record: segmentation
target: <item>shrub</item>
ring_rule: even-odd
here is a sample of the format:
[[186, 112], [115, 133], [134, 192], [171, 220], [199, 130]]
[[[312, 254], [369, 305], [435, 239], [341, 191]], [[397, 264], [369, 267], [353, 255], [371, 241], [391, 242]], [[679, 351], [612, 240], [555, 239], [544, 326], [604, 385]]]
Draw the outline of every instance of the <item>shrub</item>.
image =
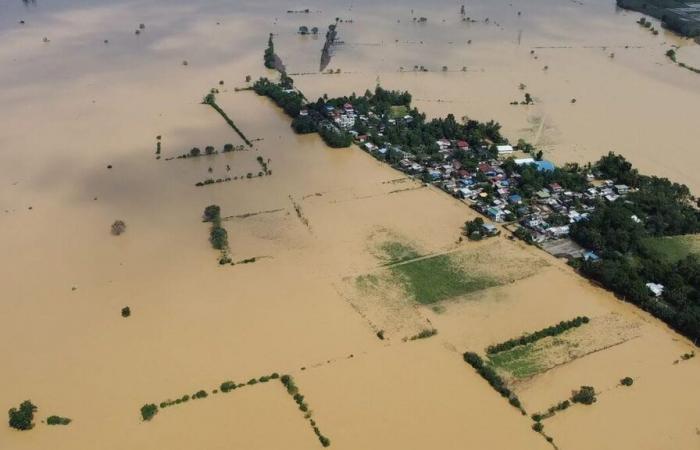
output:
[[70, 424], [72, 420], [69, 418], [62, 417], [54, 415], [48, 417], [46, 423], [49, 425], [66, 425]]
[[203, 216], [205, 221], [215, 222], [216, 221], [221, 218], [220, 217], [220, 207], [217, 205], [210, 205], [205, 208]]
[[234, 150], [234, 148], [233, 144], [228, 143], [226, 144], [225, 144], [223, 148], [223, 152], [230, 152]]
[[147, 404], [141, 407], [141, 415], [143, 420], [146, 421], [150, 421], [158, 412], [158, 407], [154, 404]]
[[130, 307], [126, 306], [121, 309], [121, 316], [124, 318], [126, 318], [130, 316], [131, 314]]
[[215, 152], [215, 148], [212, 146], [206, 146], [205, 149], [205, 153], [208, 155], [214, 154]]
[[631, 386], [634, 382], [634, 380], [630, 377], [626, 377], [622, 379], [621, 379], [620, 383], [624, 386]]
[[537, 432], [542, 432], [544, 425], [540, 422], [536, 422], [536, 423], [532, 425], [532, 429]]
[[195, 157], [200, 155], [201, 154], [201, 150], [199, 148], [195, 147], [194, 147], [190, 150], [189, 155]]
[[256, 379], [251, 379], [246, 383], [249, 385], [253, 385], [258, 383], [258, 380]]
[[111, 226], [111, 233], [116, 236], [118, 236], [125, 232], [126, 228], [126, 223], [122, 220], [116, 220]]
[[587, 405], [593, 404], [596, 400], [594, 387], [589, 386], [581, 386], [580, 390], [574, 392], [571, 399], [574, 403], [579, 403]]
[[226, 229], [216, 226], [212, 228], [210, 234], [210, 241], [212, 245], [215, 249], [220, 250], [227, 248], [228, 244], [228, 238]]
[[19, 408], [12, 408], [8, 411], [9, 419], [9, 426], [18, 430], [28, 430], [34, 427], [33, 423], [34, 415], [38, 408], [28, 400], [26, 400], [20, 404]]
[[220, 386], [220, 390], [224, 393], [227, 393], [233, 390], [237, 387], [236, 383], [232, 381], [225, 381], [227, 382], [223, 382]]
[[323, 446], [324, 447], [329, 447], [331, 442], [330, 439], [322, 435], [320, 435], [319, 438], [319, 440]]
[[193, 395], [193, 398], [198, 399], [202, 399], [207, 397], [208, 395], [206, 391], [202, 390], [200, 390]]

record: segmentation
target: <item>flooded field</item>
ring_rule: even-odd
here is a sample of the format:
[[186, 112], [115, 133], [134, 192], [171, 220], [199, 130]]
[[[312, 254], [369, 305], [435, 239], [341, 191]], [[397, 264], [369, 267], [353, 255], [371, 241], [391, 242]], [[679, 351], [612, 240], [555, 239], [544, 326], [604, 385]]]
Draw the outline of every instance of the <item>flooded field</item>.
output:
[[[479, 243], [460, 242], [460, 227], [476, 214], [464, 204], [393, 170], [358, 149], [329, 150], [317, 136], [295, 136], [286, 117], [270, 101], [244, 90], [246, 77], [275, 76], [261, 64], [268, 33], [275, 33], [277, 51], [307, 98], [364, 91], [377, 85], [412, 91], [416, 106], [431, 116], [448, 114], [498, 120], [511, 141], [523, 137], [542, 147], [552, 161], [589, 161], [614, 148], [644, 171], [673, 178], [700, 192], [699, 160], [691, 145], [699, 139], [700, 76], [671, 64], [663, 54], [672, 45], [680, 45], [679, 57], [694, 58], [698, 46], [663, 32], [655, 36], [635, 23], [640, 14], [617, 11], [612, 2], [485, 2], [468, 6], [464, 23], [454, 2], [357, 3], [312, 1], [299, 7], [310, 13], [288, 13], [284, 2], [17, 1], [0, 4], [0, 266], [3, 290], [0, 302], [0, 405], [6, 410], [28, 399], [38, 406], [35, 429], [23, 433], [0, 426], [2, 448], [28, 450], [244, 448], [265, 450], [322, 448], [308, 420], [313, 420], [335, 448], [553, 448], [531, 428], [533, 421], [508, 404], [461, 359], [465, 350], [484, 354], [487, 346], [584, 314], [601, 324], [613, 316], [625, 324], [623, 338], [606, 340], [582, 327], [574, 332], [589, 349], [549, 355], [546, 367], [512, 384], [529, 416], [567, 398], [582, 385], [594, 385], [599, 397], [595, 405], [577, 405], [544, 421], [545, 431], [561, 449], [696, 449], [700, 445], [699, 358], [682, 359], [694, 346], [656, 320], [589, 284], [556, 258], [502, 235]], [[201, 213], [210, 204], [219, 204], [233, 260], [255, 262], [220, 267]], [[275, 372], [293, 375], [311, 410], [302, 412], [277, 379], [214, 395], [225, 380], [245, 381]], [[296, 34], [301, 25], [324, 30], [338, 16], [341, 41], [327, 66], [340, 74], [318, 74], [323, 38]], [[149, 422], [141, 421], [140, 407], [206, 389], [208, 397], [162, 410]], [[224, 144], [245, 145], [239, 135], [202, 98], [213, 88], [218, 89], [217, 102], [254, 146], [223, 154]], [[368, 296], [358, 294], [356, 280], [373, 274], [379, 282]], [[52, 428], [41, 422], [53, 413], [73, 419], [69, 426]], [[509, 102], [522, 96], [521, 82], [536, 100], [532, 106], [510, 106]], [[203, 153], [211, 145], [218, 154], [176, 159], [197, 146]], [[119, 218], [127, 224], [123, 236], [110, 235], [110, 225]], [[438, 332], [427, 339], [409, 340], [426, 328]], [[230, 181], [197, 187], [198, 181], [231, 177]], [[617, 386], [625, 375], [636, 381], [629, 389]], [[272, 173], [261, 177], [259, 157]]]

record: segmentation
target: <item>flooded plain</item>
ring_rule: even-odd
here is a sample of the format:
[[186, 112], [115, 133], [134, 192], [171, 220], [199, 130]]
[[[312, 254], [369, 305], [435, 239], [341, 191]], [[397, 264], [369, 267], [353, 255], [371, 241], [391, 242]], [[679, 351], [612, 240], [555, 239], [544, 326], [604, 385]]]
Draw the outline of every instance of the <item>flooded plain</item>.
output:
[[[613, 315], [635, 330], [513, 384], [528, 414], [545, 410], [582, 385], [594, 385], [599, 396], [595, 405], [577, 405], [545, 421], [545, 431], [561, 449], [697, 449], [700, 444], [699, 360], [679, 360], [694, 346], [654, 319], [580, 278], [564, 264], [532, 247], [500, 237], [477, 244], [459, 241], [461, 225], [476, 214], [461, 202], [405, 177], [356, 148], [329, 150], [317, 136], [295, 136], [286, 117], [268, 100], [234, 88], [246, 86], [245, 77], [275, 76], [261, 64], [268, 33], [274, 33], [277, 51], [306, 97], [360, 93], [377, 85], [411, 91], [416, 106], [432, 117], [448, 114], [500, 122], [511, 141], [521, 137], [539, 145], [554, 162], [593, 160], [611, 149], [623, 154], [644, 172], [667, 176], [700, 192], [699, 158], [693, 147], [700, 137], [700, 76], [671, 64], [663, 54], [672, 45], [680, 45], [679, 55], [697, 61], [697, 45], [662, 31], [658, 36], [634, 23], [641, 15], [616, 9], [613, 1], [484, 2], [466, 5], [465, 23], [455, 2], [313, 2], [292, 6], [284, 2], [35, 1], [0, 4], [0, 269], [3, 291], [0, 301], [0, 406], [8, 409], [29, 398], [39, 407], [35, 429], [23, 433], [0, 426], [0, 443], [13, 450], [58, 449], [307, 449], [321, 446], [305, 415], [277, 380], [225, 393], [212, 394], [227, 379], [242, 383], [273, 372], [293, 374], [315, 422], [334, 448], [552, 449], [524, 417], [463, 362], [461, 355], [583, 314], [602, 324]], [[382, 295], [360, 296], [348, 291], [349, 280], [396, 270], [378, 248], [414, 248], [402, 263], [417, 270], [426, 257], [464, 254], [459, 271], [498, 280], [421, 303], [405, 282], [386, 277]], [[254, 263], [220, 267], [200, 215], [207, 205], [220, 204], [234, 261], [256, 258]], [[213, 109], [199, 103], [211, 87], [221, 90], [216, 100], [254, 144], [250, 150], [170, 160], [196, 147], [244, 144]], [[338, 17], [340, 40], [328, 67], [340, 74], [318, 74], [323, 38], [296, 34], [299, 25], [324, 29]], [[140, 407], [202, 390], [210, 397], [161, 410], [151, 422], [141, 422]], [[74, 420], [68, 427], [49, 427], [40, 422], [54, 413]], [[269, 160], [270, 176], [244, 178], [257, 169], [257, 156]], [[535, 99], [534, 106], [510, 106], [523, 95], [520, 82]], [[126, 221], [127, 231], [117, 238], [108, 231], [116, 218]], [[241, 178], [210, 186], [194, 186], [210, 176]], [[429, 339], [403, 340], [424, 328], [438, 330]], [[625, 375], [636, 381], [629, 389], [618, 384]], [[156, 158], [156, 136], [161, 136], [161, 158]], [[129, 305], [131, 318], [119, 315]], [[291, 7], [310, 13], [286, 13]]]

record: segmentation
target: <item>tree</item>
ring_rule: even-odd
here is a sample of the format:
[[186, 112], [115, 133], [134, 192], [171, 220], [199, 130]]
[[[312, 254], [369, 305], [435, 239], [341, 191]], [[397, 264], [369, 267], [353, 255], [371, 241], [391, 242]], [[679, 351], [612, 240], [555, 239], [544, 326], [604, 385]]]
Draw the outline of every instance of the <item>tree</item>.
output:
[[205, 152], [207, 155], [211, 155], [214, 154], [215, 150], [216, 149], [212, 146], [208, 146], [206, 147], [205, 148]]
[[158, 412], [158, 407], [154, 404], [147, 404], [141, 407], [141, 415], [143, 420], [146, 421], [150, 421]]
[[201, 154], [201, 150], [199, 148], [195, 147], [194, 147], [190, 150], [189, 154], [190, 156], [195, 157], [200, 155]]
[[126, 306], [127, 307], [123, 307], [121, 311], [121, 316], [125, 318], [129, 317], [131, 314], [130, 307]]
[[228, 247], [228, 238], [226, 229], [216, 226], [212, 228], [210, 235], [210, 241], [213, 247], [218, 250], [222, 250]]
[[309, 30], [307, 26], [300, 26], [299, 29], [299, 34], [305, 35], [309, 34]]
[[574, 391], [571, 400], [576, 403], [580, 403], [582, 404], [589, 405], [593, 404], [596, 400], [595, 391], [593, 387], [589, 386], [581, 386], [580, 390]]
[[203, 216], [205, 221], [210, 222], [217, 222], [220, 218], [220, 207], [217, 205], [208, 205], [204, 210]]
[[9, 426], [15, 429], [23, 431], [32, 429], [34, 425], [33, 422], [34, 414], [37, 410], [37, 408], [29, 399], [20, 404], [19, 408], [12, 408], [8, 411], [9, 419]]
[[116, 220], [111, 226], [111, 233], [116, 236], [120, 235], [125, 232], [126, 228], [126, 223], [122, 220]]
[[530, 105], [528, 104], [533, 104], [534, 102], [530, 94], [529, 93], [525, 93], [525, 102], [523, 103]]

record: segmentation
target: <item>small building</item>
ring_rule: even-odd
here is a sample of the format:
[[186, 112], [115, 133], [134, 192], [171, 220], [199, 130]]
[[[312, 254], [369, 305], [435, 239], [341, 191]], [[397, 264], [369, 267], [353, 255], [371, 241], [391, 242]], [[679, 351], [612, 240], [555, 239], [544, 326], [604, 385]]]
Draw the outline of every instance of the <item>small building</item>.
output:
[[662, 284], [654, 283], [646, 283], [646, 287], [653, 293], [655, 297], [659, 297], [663, 294], [664, 290], [664, 286]]
[[519, 204], [522, 202], [522, 198], [520, 195], [516, 194], [511, 194], [508, 199], [509, 203], [514, 204]]
[[615, 192], [619, 195], [625, 195], [629, 192], [629, 188], [627, 185], [621, 184], [620, 185], [616, 185], [614, 186]]
[[513, 153], [514, 149], [511, 145], [497, 145], [496, 147], [499, 155], [507, 155]]
[[489, 236], [493, 236], [498, 234], [498, 228], [493, 224], [487, 223], [482, 224], [482, 229], [485, 235]]

